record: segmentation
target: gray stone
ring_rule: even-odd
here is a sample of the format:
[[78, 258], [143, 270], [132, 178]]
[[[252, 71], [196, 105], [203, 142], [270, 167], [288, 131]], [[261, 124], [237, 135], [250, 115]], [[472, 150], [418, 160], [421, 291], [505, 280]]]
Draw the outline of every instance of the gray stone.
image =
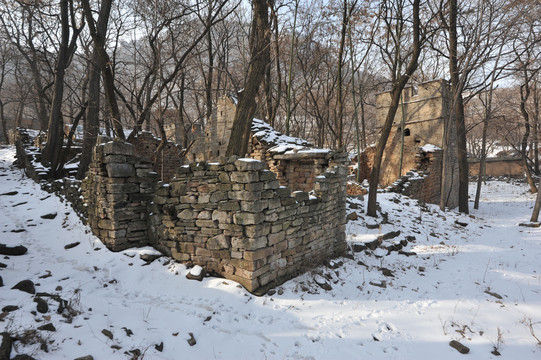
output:
[[233, 215], [233, 222], [238, 225], [250, 225], [257, 224], [263, 221], [265, 216], [261, 213], [256, 213], [240, 212], [242, 213], [237, 213]]
[[107, 164], [106, 166], [107, 172], [109, 177], [117, 178], [118, 177], [130, 177], [135, 175], [135, 169], [133, 165], [129, 164], [120, 163], [116, 163], [114, 164]]
[[135, 147], [132, 144], [124, 142], [116, 139], [103, 145], [103, 153], [106, 155], [112, 154], [119, 155], [134, 155], [135, 151]]
[[265, 169], [266, 164], [263, 162], [251, 159], [239, 159], [234, 162], [234, 164], [238, 171], [254, 171], [261, 170]]

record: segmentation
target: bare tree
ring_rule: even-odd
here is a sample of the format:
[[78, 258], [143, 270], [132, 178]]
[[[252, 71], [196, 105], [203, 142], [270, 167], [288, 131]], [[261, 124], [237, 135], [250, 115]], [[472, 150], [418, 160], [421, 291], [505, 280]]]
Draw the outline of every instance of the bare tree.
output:
[[414, 0], [411, 7], [412, 15], [412, 23], [411, 27], [412, 37], [412, 42], [406, 57], [404, 56], [405, 48], [404, 37], [406, 30], [406, 2], [402, 0], [392, 2], [384, 0], [381, 6], [381, 12], [382, 20], [385, 25], [385, 42], [378, 45], [391, 74], [391, 103], [376, 146], [372, 172], [370, 178], [369, 196], [366, 215], [377, 217], [377, 192], [381, 166], [384, 150], [399, 104], [402, 91], [417, 68], [417, 63], [425, 39], [421, 33], [420, 14], [420, 0]]
[[270, 60], [270, 30], [268, 10], [268, 4], [266, 0], [252, 0], [252, 23], [250, 35], [250, 51], [251, 57], [245, 82], [245, 87], [238, 95], [238, 104], [232, 129], [231, 136], [226, 153], [227, 156], [235, 155], [244, 156], [247, 152], [250, 128], [256, 109], [256, 105], [255, 98]]

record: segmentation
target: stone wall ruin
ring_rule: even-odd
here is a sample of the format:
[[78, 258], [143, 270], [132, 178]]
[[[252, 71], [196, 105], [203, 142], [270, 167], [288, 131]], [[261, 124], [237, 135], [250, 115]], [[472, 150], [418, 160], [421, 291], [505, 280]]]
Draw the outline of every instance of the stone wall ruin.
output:
[[[402, 99], [399, 105], [384, 152], [380, 176], [380, 184], [385, 187], [389, 186], [393, 189], [404, 189], [401, 185], [409, 178], [412, 172], [418, 175], [415, 179], [415, 183], [408, 192], [409, 196], [431, 203], [440, 204], [440, 199], [444, 199], [444, 206], [451, 208], [458, 206], [458, 165], [456, 143], [456, 129], [454, 124], [450, 125], [449, 121], [450, 92], [448, 83], [443, 80], [435, 80], [419, 84], [416, 88], [409, 86], [404, 89]], [[377, 95], [376, 118], [380, 128], [383, 124], [391, 102], [390, 92], [386, 92]], [[368, 151], [365, 156], [361, 158], [361, 168], [370, 168], [373, 161], [374, 151]], [[369, 179], [369, 172], [364, 171], [365, 179]], [[431, 151], [425, 151], [430, 144]], [[421, 184], [422, 178], [425, 184]]]
[[83, 182], [83, 195], [88, 207], [88, 219], [94, 233], [111, 249], [116, 251], [135, 246], [152, 245], [177, 260], [190, 265], [202, 265], [209, 271], [239, 282], [250, 291], [276, 285], [330, 258], [343, 254], [346, 249], [345, 235], [346, 171], [339, 159], [328, 159], [329, 167], [320, 175], [314, 177], [313, 195], [303, 191], [294, 191], [282, 186], [274, 173], [265, 169], [266, 163], [253, 159], [223, 158], [214, 163], [198, 162], [180, 167], [169, 184], [158, 184], [150, 162], [137, 156], [135, 146], [117, 140], [96, 147], [88, 176]]

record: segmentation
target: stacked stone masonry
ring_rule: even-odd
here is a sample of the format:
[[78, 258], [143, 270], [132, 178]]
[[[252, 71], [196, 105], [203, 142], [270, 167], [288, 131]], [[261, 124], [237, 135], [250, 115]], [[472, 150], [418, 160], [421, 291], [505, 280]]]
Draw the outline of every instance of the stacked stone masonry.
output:
[[153, 172], [151, 163], [135, 155], [135, 147], [131, 144], [115, 140], [95, 147], [93, 160], [82, 184], [82, 191], [87, 207], [88, 221], [94, 234], [100, 238], [108, 248], [114, 251], [118, 251], [135, 246], [148, 245], [150, 237], [149, 233], [148, 210], [155, 191], [157, 174]]
[[[173, 177], [176, 170], [183, 162], [183, 158], [181, 154], [181, 150], [179, 146], [171, 142], [166, 142], [159, 152], [155, 170], [158, 174], [158, 178], [163, 181], [168, 181]], [[138, 133], [136, 137], [131, 141], [135, 147], [135, 155], [146, 158], [150, 161], [154, 161], [156, 152], [162, 140], [156, 138], [149, 132], [143, 131]]]
[[239, 282], [250, 291], [278, 284], [333, 257], [343, 254], [346, 249], [345, 235], [346, 169], [330, 160], [331, 167], [314, 179], [313, 195], [281, 186], [274, 173], [265, 169], [266, 164], [257, 160], [233, 158], [214, 163], [199, 162], [180, 167], [171, 181], [156, 188], [156, 174], [152, 172], [150, 163], [138, 160], [131, 144], [114, 141], [97, 147], [91, 167], [83, 186], [83, 193], [88, 206], [89, 222], [94, 232], [111, 250], [121, 250], [129, 247], [149, 244], [184, 263], [203, 266], [209, 271]]

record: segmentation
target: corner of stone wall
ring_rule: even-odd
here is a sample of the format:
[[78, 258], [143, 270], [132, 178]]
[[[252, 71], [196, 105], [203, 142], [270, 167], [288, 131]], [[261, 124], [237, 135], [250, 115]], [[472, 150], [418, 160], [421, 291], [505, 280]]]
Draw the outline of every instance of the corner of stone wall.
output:
[[188, 264], [205, 266], [209, 271], [239, 282], [249, 291], [277, 285], [323, 262], [328, 258], [342, 255], [346, 249], [345, 235], [346, 171], [344, 167], [333, 167], [317, 178], [313, 195], [303, 191], [293, 191], [280, 185], [275, 173], [265, 169], [265, 162], [234, 157], [215, 163], [203, 162], [182, 166], [169, 184], [163, 185], [157, 190], [152, 207], [151, 230], [159, 240], [159, 247], [169, 249], [167, 253], [177, 260]]
[[87, 205], [88, 220], [94, 234], [99, 237], [110, 250], [119, 251], [130, 247], [150, 244], [149, 230], [149, 216], [148, 209], [154, 195], [156, 184], [156, 175], [152, 170], [152, 164], [135, 156], [135, 147], [128, 143], [116, 139], [110, 142], [96, 146], [94, 150], [92, 162], [86, 177], [83, 181], [82, 188], [83, 196]]

